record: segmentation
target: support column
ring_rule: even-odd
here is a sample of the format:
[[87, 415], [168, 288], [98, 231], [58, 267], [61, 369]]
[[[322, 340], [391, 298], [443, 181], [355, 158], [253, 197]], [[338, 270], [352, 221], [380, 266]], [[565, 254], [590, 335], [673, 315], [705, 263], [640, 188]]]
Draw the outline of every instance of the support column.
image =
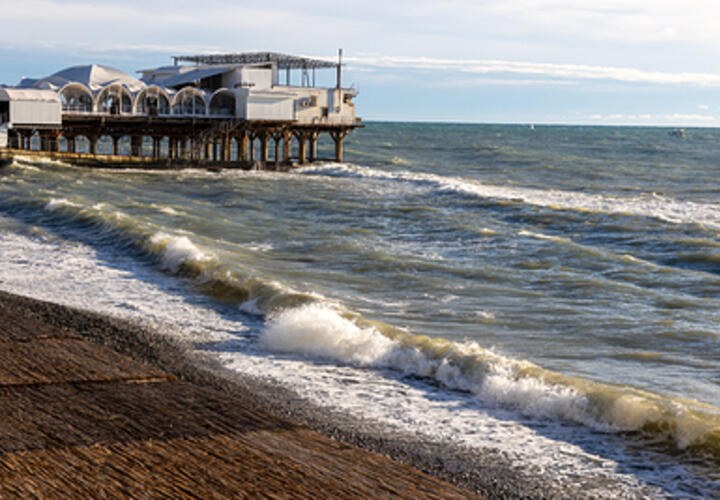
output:
[[90, 143], [90, 154], [97, 155], [98, 153], [98, 136], [96, 135], [92, 135], [94, 136], [89, 137]]
[[267, 131], [263, 131], [261, 135], [261, 160], [264, 167], [268, 162], [268, 158], [269, 154], [268, 147], [269, 146], [268, 141], [268, 135]]
[[116, 136], [112, 136], [112, 140], [113, 144], [112, 149], [112, 155], [117, 156], [119, 153], [119, 148], [118, 148], [120, 137]]
[[226, 133], [223, 139], [223, 148], [224, 150], [223, 161], [230, 162], [232, 157], [232, 145], [230, 133]]
[[332, 138], [335, 143], [335, 161], [339, 163], [343, 163], [343, 140], [347, 135], [349, 131], [345, 129], [341, 130], [331, 131], [330, 134]]
[[255, 137], [251, 136], [249, 140], [249, 160], [252, 162], [256, 161], [255, 160]]
[[284, 152], [284, 156], [283, 161], [286, 166], [290, 164], [292, 141], [292, 136], [289, 131], [283, 131]]
[[295, 136], [298, 142], [298, 163], [302, 165], [306, 163], [307, 157], [307, 139], [305, 133], [296, 133]]
[[309, 138], [310, 143], [309, 146], [309, 159], [311, 163], [317, 161], [317, 141], [319, 136], [319, 132], [311, 132]]
[[156, 137], [153, 136], [152, 139], [153, 143], [152, 152], [152, 156], [155, 160], [159, 159], [160, 155], [160, 139]]
[[247, 132], [244, 131], [242, 135], [237, 138], [238, 144], [238, 161], [246, 161], [248, 158], [248, 137]]
[[275, 170], [279, 170], [280, 158], [280, 152], [281, 148], [282, 134], [278, 133], [273, 134], [273, 138], [275, 142], [274, 161]]

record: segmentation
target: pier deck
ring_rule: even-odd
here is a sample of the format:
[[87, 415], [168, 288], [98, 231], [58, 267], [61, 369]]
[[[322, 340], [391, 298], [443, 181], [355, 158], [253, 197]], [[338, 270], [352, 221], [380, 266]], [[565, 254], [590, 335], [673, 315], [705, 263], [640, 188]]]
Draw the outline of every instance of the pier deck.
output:
[[0, 294], [0, 497], [35, 497], [189, 498], [272, 497], [295, 498], [340, 497], [379, 498], [396, 496], [418, 498], [466, 498], [471, 494], [389, 459], [332, 440], [251, 406], [239, 398], [209, 387], [178, 381], [173, 375], [137, 361], [85, 338], [86, 333], [57, 329], [39, 316], [8, 307]]

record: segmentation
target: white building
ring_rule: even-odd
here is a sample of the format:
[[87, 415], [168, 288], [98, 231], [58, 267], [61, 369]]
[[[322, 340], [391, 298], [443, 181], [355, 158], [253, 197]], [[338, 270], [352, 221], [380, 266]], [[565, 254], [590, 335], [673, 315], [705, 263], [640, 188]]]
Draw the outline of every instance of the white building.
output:
[[[202, 115], [208, 117], [287, 121], [303, 124], [354, 124], [356, 120], [353, 99], [357, 94], [357, 90], [340, 88], [339, 82], [335, 88], [319, 88], [311, 85], [311, 77], [317, 69], [337, 68], [340, 78], [339, 63], [270, 53], [254, 53], [216, 56], [177, 57], [175, 62], [188, 61], [195, 63], [188, 65], [178, 64], [139, 71], [142, 76], [140, 80], [116, 69], [99, 65], [74, 66], [41, 79], [25, 79], [16, 87], [7, 91], [44, 91], [42, 100], [55, 93], [54, 106], [61, 104], [61, 113], [84, 114], [184, 116]], [[292, 71], [301, 71], [302, 85], [290, 85]], [[17, 109], [30, 107], [25, 105], [18, 105]], [[285, 83], [279, 81], [284, 73]]]
[[[142, 70], [139, 79], [114, 68], [98, 65], [73, 66], [41, 79], [23, 79], [17, 86], [0, 88], [0, 126], [11, 143], [21, 149], [30, 149], [31, 137], [40, 136], [42, 150], [60, 150], [60, 140], [68, 143], [62, 148], [69, 153], [75, 153], [75, 139], [84, 136], [90, 143], [90, 152], [97, 155], [98, 141], [104, 137], [113, 139], [112, 154], [117, 154], [120, 141], [130, 141], [130, 156], [145, 156], [142, 145], [146, 139], [153, 139], [152, 156], [158, 158], [165, 153], [169, 158], [211, 159], [224, 161], [253, 162], [254, 141], [260, 141], [259, 160], [264, 163], [268, 162], [270, 141], [275, 141], [274, 162], [287, 164], [293, 156], [303, 163], [308, 151], [311, 161], [316, 157], [316, 144], [320, 134], [327, 133], [335, 143], [335, 159], [342, 160], [342, 142], [348, 132], [360, 125], [353, 101], [358, 91], [341, 86], [341, 63], [265, 52], [257, 53], [176, 57], [174, 65]], [[336, 86], [327, 88], [315, 86], [315, 72], [321, 69], [336, 69]]]

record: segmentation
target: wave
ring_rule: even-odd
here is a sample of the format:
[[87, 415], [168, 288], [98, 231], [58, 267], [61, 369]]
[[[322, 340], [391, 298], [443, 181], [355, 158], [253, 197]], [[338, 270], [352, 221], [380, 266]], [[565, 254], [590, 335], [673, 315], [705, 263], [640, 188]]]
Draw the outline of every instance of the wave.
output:
[[655, 218], [672, 223], [696, 223], [720, 230], [720, 204], [676, 200], [652, 193], [645, 195], [628, 197], [567, 191], [490, 185], [471, 179], [405, 171], [390, 171], [348, 164], [324, 164], [316, 166], [303, 167], [297, 172], [307, 175], [323, 175], [336, 177], [362, 178], [413, 183], [425, 186], [430, 185], [441, 191], [455, 192], [460, 194], [513, 202], [520, 202], [560, 210], [568, 210], [629, 215]]
[[483, 348], [474, 342], [463, 343], [416, 335], [381, 323], [368, 321], [357, 315], [328, 304], [312, 303], [300, 307], [280, 310], [270, 315], [261, 337], [264, 347], [274, 352], [300, 354], [368, 368], [390, 368], [408, 375], [429, 378], [448, 388], [471, 393], [485, 404], [512, 408], [532, 417], [556, 418], [580, 424], [602, 432], [618, 432], [635, 431], [656, 441], [661, 438], [680, 449], [694, 448], [711, 451], [716, 457], [720, 457], [720, 410], [698, 402], [667, 398], [628, 387], [618, 387], [567, 376], [544, 369], [528, 361], [512, 359]]
[[135, 250], [139, 256], [148, 258], [162, 270], [177, 276], [191, 279], [193, 284], [212, 297], [222, 301], [244, 303], [243, 310], [259, 315], [265, 315], [282, 308], [295, 307], [325, 298], [313, 293], [301, 293], [274, 280], [242, 271], [232, 267], [211, 251], [187, 236], [160, 230], [140, 219], [128, 215], [104, 203], [86, 205], [62, 198], [52, 198], [43, 206], [46, 211], [63, 218], [90, 228], [100, 241], [104, 241], [116, 248], [130, 248]]
[[470, 393], [487, 404], [511, 408], [531, 416], [566, 420], [605, 432], [635, 432], [671, 443], [677, 448], [708, 450], [720, 460], [720, 409], [697, 402], [661, 396], [625, 386], [615, 386], [567, 376], [544, 369], [529, 361], [512, 359], [470, 342], [464, 343], [417, 335], [384, 323], [371, 321], [336, 304], [317, 294], [300, 292], [279, 282], [232, 267], [218, 255], [187, 235], [171, 234], [121, 212], [106, 204], [83, 205], [77, 201], [51, 199], [44, 204], [44, 209], [55, 216], [88, 225], [113, 245], [132, 247], [141, 255], [149, 257], [159, 268], [171, 274], [186, 278], [208, 295], [220, 300], [237, 304], [242, 311], [265, 317], [266, 325], [260, 336], [261, 345], [273, 352], [298, 354], [373, 369], [391, 369], [409, 375], [430, 379], [445, 387]]

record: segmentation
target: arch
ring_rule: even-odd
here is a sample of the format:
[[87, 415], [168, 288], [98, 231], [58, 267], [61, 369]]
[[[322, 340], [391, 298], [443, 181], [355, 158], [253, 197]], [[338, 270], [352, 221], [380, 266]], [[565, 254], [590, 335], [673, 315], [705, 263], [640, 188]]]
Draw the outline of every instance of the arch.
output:
[[231, 91], [226, 88], [221, 88], [214, 92], [208, 101], [208, 115], [235, 116], [236, 112], [236, 97]]
[[113, 84], [106, 87], [100, 91], [96, 97], [95, 103], [96, 111], [103, 113], [115, 115], [120, 114], [128, 114], [132, 113], [133, 100], [130, 92], [123, 86], [117, 84]]
[[178, 92], [174, 97], [172, 101], [172, 110], [173, 114], [182, 115], [203, 115], [207, 114], [207, 104], [204, 93], [201, 91], [192, 87], [185, 87]]
[[91, 143], [90, 139], [87, 135], [83, 134], [79, 134], [74, 137], [73, 142], [73, 152], [82, 153], [91, 153]]
[[88, 113], [92, 112], [94, 103], [91, 91], [84, 85], [78, 82], [70, 82], [64, 86], [58, 91], [58, 95], [61, 101], [63, 111], [73, 112]]
[[134, 113], [148, 115], [165, 115], [170, 114], [171, 109], [170, 105], [171, 99], [167, 92], [159, 86], [152, 85], [139, 92], [136, 96], [134, 104]]

